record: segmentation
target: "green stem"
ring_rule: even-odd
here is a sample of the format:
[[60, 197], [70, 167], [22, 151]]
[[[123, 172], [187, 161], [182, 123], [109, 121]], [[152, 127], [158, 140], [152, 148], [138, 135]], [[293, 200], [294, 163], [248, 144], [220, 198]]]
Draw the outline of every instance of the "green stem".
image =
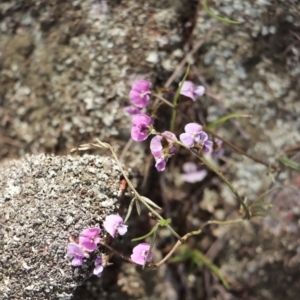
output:
[[172, 117], [170, 127], [170, 131], [172, 132], [174, 131], [176, 118], [177, 113], [176, 108], [178, 100], [182, 86], [188, 75], [190, 67], [190, 64], [188, 64], [188, 66], [186, 70], [186, 72], [181, 82], [180, 83], [179, 88], [177, 90], [173, 100], [173, 106], [174, 108], [172, 112]]
[[246, 218], [248, 219], [252, 218], [251, 217], [250, 213], [245, 203], [236, 190], [233, 186], [223, 174], [215, 167], [207, 161], [204, 157], [197, 154], [198, 158], [210, 169], [218, 175], [228, 186], [234, 194], [238, 200], [240, 204], [243, 208], [246, 214]]
[[[132, 184], [126, 174], [120, 162], [119, 161], [117, 156], [114, 150], [110, 144], [105, 143], [101, 142], [97, 139], [97, 141], [99, 144], [100, 145], [94, 144], [91, 145], [102, 148], [104, 147], [110, 149], [111, 152], [122, 174], [127, 182], [128, 185], [134, 194], [136, 198], [140, 200], [144, 205], [149, 210], [160, 220], [166, 220], [158, 213], [141, 197]], [[174, 236], [181, 241], [181, 238], [170, 225], [166, 225], [166, 226], [172, 232]]]

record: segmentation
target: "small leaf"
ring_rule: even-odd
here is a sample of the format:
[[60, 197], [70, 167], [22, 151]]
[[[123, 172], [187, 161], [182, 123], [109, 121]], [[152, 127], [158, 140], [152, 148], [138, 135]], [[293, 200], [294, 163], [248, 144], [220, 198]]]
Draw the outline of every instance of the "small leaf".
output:
[[284, 223], [273, 211], [266, 209], [262, 207], [256, 207], [254, 212], [253, 215], [254, 216], [269, 216], [274, 219], [275, 219], [281, 223], [283, 226], [284, 224]]
[[207, 4], [207, 0], [203, 0], [202, 3], [203, 6], [206, 12], [212, 17], [218, 20], [226, 23], [235, 24], [240, 24], [240, 22], [231, 20], [226, 18], [220, 17], [214, 14], [209, 8]]
[[222, 117], [219, 119], [215, 121], [207, 126], [208, 129], [213, 129], [218, 126], [227, 121], [228, 120], [235, 118], [248, 118], [252, 117], [251, 115], [243, 114], [232, 114]]
[[126, 216], [124, 220], [124, 223], [126, 223], [130, 216], [132, 211], [133, 206], [135, 202], [136, 198], [133, 198], [131, 201], [129, 206], [128, 209]]
[[142, 196], [140, 196], [140, 198], [153, 207], [157, 209], [163, 209], [160, 207], [151, 200], [149, 198]]
[[194, 260], [195, 263], [200, 266], [201, 262], [213, 271], [218, 277], [221, 281], [227, 290], [228, 288], [229, 290], [229, 285], [227, 281], [219, 268], [208, 259], [203, 253], [198, 250], [193, 250], [193, 254]]
[[291, 160], [284, 156], [280, 156], [282, 157], [279, 157], [279, 161], [287, 167], [294, 170], [298, 172], [300, 172], [300, 165], [297, 163]]

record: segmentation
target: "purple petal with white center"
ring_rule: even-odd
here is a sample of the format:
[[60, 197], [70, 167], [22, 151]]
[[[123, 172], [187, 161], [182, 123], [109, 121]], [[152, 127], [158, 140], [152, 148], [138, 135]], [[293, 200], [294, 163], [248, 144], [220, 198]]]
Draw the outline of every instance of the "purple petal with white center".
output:
[[142, 243], [133, 248], [133, 252], [131, 256], [132, 261], [140, 265], [144, 265], [146, 258], [148, 255], [147, 262], [149, 262], [152, 260], [153, 256], [152, 252], [148, 254], [150, 247], [151, 246], [147, 243]]
[[192, 147], [194, 144], [194, 140], [191, 136], [190, 134], [186, 133], [181, 133], [179, 137], [182, 143], [188, 147]]
[[90, 252], [95, 250], [97, 248], [97, 244], [99, 243], [101, 239], [98, 235], [101, 231], [101, 229], [96, 227], [92, 228], [88, 228], [82, 231], [79, 237], [79, 243], [81, 247]]

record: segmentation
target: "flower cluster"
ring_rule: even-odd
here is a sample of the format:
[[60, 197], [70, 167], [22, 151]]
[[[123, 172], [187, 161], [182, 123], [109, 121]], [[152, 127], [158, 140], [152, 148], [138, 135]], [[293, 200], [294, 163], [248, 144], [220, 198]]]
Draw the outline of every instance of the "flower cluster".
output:
[[[83, 260], [90, 257], [90, 253], [96, 250], [98, 246], [98, 243], [102, 240], [99, 236], [101, 229], [97, 227], [93, 227], [85, 229], [81, 232], [79, 236], [78, 243], [73, 242], [68, 244], [67, 249], [67, 254], [72, 260], [71, 264], [75, 267], [81, 266], [84, 262]], [[102, 225], [108, 233], [114, 238], [118, 235], [123, 235], [127, 232], [128, 226], [124, 224], [121, 216], [117, 215], [108, 215]], [[145, 255], [146, 252], [145, 243], [141, 243], [143, 244], [138, 245], [133, 249], [133, 253], [131, 258], [134, 263], [140, 264], [144, 264], [146, 258], [149, 262], [152, 258], [152, 254], [147, 252], [146, 256]], [[106, 264], [101, 257], [97, 257], [94, 262], [95, 267], [92, 273], [100, 277], [103, 271]], [[143, 256], [144, 258], [144, 262], [141, 263]], [[148, 249], [149, 251], [150, 245]]]
[[204, 132], [202, 130], [202, 126], [196, 123], [190, 123], [185, 126], [185, 133], [180, 134], [180, 139], [183, 144], [188, 147], [192, 147], [199, 148], [204, 152], [207, 153], [211, 152], [213, 144], [214, 143], [208, 140], [208, 135]]
[[[99, 236], [101, 229], [96, 227], [91, 227], [93, 228], [88, 228], [83, 230], [80, 234], [79, 238], [79, 242], [78, 244], [74, 243], [69, 243], [67, 247], [67, 255], [72, 258], [72, 266], [77, 267], [82, 265], [83, 263], [83, 259], [85, 258], [89, 258], [89, 252], [91, 252], [97, 249], [97, 244], [102, 240]], [[102, 271], [101, 272], [99, 272], [99, 268], [95, 268], [94, 273], [95, 274], [99, 276], [100, 276]], [[103, 270], [104, 266], [102, 266], [102, 270]]]
[[153, 125], [153, 121], [149, 115], [142, 113], [142, 109], [146, 107], [149, 104], [151, 93], [150, 89], [152, 85], [152, 83], [148, 81], [144, 80], [139, 80], [134, 82], [129, 93], [129, 97], [133, 105], [125, 107], [125, 111], [129, 114], [133, 116], [132, 120], [132, 124], [131, 135], [132, 139], [139, 142], [146, 140], [149, 135], [151, 131], [151, 126]]

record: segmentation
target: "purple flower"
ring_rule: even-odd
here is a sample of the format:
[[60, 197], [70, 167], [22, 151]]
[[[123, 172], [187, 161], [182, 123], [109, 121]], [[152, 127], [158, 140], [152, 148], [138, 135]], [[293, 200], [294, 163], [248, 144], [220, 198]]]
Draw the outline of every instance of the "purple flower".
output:
[[[162, 136], [156, 136], [151, 140], [150, 145], [151, 152], [154, 157], [156, 162], [155, 167], [156, 167], [158, 171], [164, 171], [165, 169], [168, 158], [175, 152], [174, 142], [177, 141], [176, 135], [171, 132], [167, 131], [166, 131], [162, 133]], [[163, 146], [164, 140], [167, 144]]]
[[189, 147], [195, 146], [194, 145], [195, 143], [199, 143], [203, 135], [202, 126], [196, 123], [190, 123], [185, 126], [185, 133], [180, 134], [180, 139], [182, 143]]
[[144, 80], [141, 80], [134, 82], [130, 91], [129, 96], [130, 99], [134, 105], [140, 108], [143, 108], [147, 106], [150, 99], [151, 92], [150, 89], [152, 85], [152, 83], [148, 81]]
[[127, 231], [128, 226], [123, 224], [123, 218], [118, 215], [108, 215], [110, 216], [106, 216], [106, 218], [104, 222], [103, 221], [103, 225], [105, 229], [113, 238], [115, 237], [117, 232], [121, 235], [124, 235]]
[[192, 183], [198, 182], [203, 180], [206, 176], [207, 175], [207, 171], [205, 170], [197, 170], [197, 166], [195, 163], [191, 162], [187, 162], [183, 164], [183, 169], [185, 173], [183, 174], [181, 174], [182, 179], [187, 182]]
[[138, 142], [146, 140], [149, 134], [150, 125], [154, 124], [153, 123], [152, 119], [147, 115], [145, 114], [137, 114], [139, 115], [135, 115], [132, 120], [132, 124], [131, 135], [132, 139]]
[[142, 243], [133, 248], [133, 252], [131, 256], [131, 260], [137, 264], [141, 265], [145, 265], [144, 264], [147, 256], [147, 262], [149, 262], [152, 260], [153, 256], [154, 255], [150, 252], [148, 255], [149, 248], [150, 250], [150, 245], [147, 243]]
[[83, 259], [84, 257], [88, 258], [89, 256], [89, 254], [83, 252], [81, 248], [77, 244], [73, 243], [69, 243], [67, 247], [67, 255], [72, 258], [72, 266], [81, 266], [83, 263]]
[[136, 115], [141, 113], [141, 109], [137, 107], [131, 106], [126, 106], [124, 109], [126, 113], [128, 113], [130, 115]]
[[196, 86], [190, 81], [184, 81], [184, 82], [181, 89], [180, 94], [192, 99], [194, 102], [195, 100], [195, 96], [202, 96], [205, 92], [205, 88], [202, 86]]
[[201, 137], [202, 151], [206, 153], [210, 153], [212, 151], [213, 143], [213, 142], [208, 140], [208, 135], [204, 132], [203, 131]]
[[95, 250], [97, 248], [97, 244], [99, 243], [101, 239], [98, 235], [101, 231], [101, 229], [96, 227], [92, 228], [88, 228], [82, 231], [79, 237], [79, 243], [81, 247], [90, 252]]
[[95, 267], [93, 271], [93, 274], [98, 275], [96, 276], [101, 277], [101, 273], [103, 272], [104, 268], [104, 266], [102, 258], [98, 257], [95, 260], [94, 265], [95, 263]]
[[190, 123], [185, 126], [185, 133], [180, 134], [180, 139], [182, 143], [188, 147], [192, 147], [196, 145], [200, 145], [202, 147], [202, 151], [208, 153], [212, 150], [213, 143], [212, 142], [208, 140], [208, 136], [204, 131], [203, 133], [202, 128], [199, 124], [195, 123]]

